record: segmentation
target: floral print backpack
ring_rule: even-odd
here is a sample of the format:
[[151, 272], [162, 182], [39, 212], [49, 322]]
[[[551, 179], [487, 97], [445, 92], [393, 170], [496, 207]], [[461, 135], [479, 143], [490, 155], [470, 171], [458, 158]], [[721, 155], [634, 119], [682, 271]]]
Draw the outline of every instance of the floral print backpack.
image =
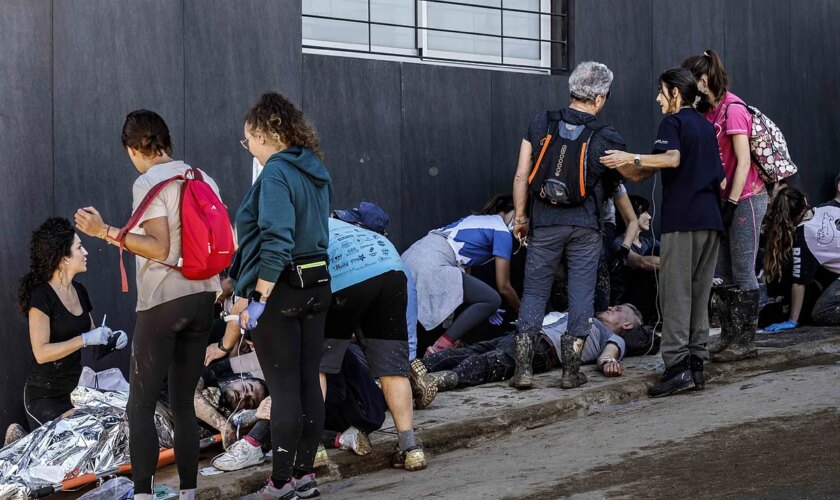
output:
[[742, 102], [735, 101], [727, 106], [727, 110], [733, 104], [743, 105], [752, 116], [752, 128], [749, 139], [751, 154], [753, 161], [757, 166], [760, 177], [767, 183], [775, 183], [792, 175], [799, 170], [791, 159], [785, 138], [777, 125], [769, 118], [754, 106], [749, 106]]

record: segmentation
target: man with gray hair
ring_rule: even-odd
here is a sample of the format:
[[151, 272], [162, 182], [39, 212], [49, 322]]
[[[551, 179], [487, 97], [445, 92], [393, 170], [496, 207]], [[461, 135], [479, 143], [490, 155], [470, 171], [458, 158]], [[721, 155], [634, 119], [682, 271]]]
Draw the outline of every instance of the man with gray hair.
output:
[[[561, 350], [563, 372], [560, 387], [573, 388], [586, 383], [586, 376], [579, 372], [580, 356], [590, 330], [588, 321], [594, 316], [594, 296], [597, 268], [602, 247], [601, 239], [600, 210], [607, 196], [615, 190], [621, 178], [618, 173], [603, 166], [599, 159], [606, 150], [625, 150], [624, 141], [614, 129], [599, 122], [596, 117], [603, 109], [609, 97], [613, 74], [603, 63], [583, 62], [576, 67], [569, 78], [570, 105], [559, 111], [542, 111], [534, 117], [522, 142], [513, 188], [515, 208], [514, 236], [528, 245], [524, 288], [514, 344], [516, 370], [510, 384], [518, 389], [526, 389], [532, 386], [533, 337], [539, 332], [555, 274], [565, 253], [567, 265], [569, 308], [567, 335], [563, 336]], [[529, 195], [532, 199], [530, 218], [527, 212]]]

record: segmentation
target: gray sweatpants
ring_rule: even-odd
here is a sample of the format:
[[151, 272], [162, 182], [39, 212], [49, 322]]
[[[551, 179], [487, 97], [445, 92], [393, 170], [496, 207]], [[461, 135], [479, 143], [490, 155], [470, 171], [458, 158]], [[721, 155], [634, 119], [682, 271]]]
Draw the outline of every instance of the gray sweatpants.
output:
[[518, 322], [518, 330], [523, 333], [532, 332], [541, 328], [556, 271], [565, 252], [567, 262], [569, 317], [567, 329], [570, 334], [576, 336], [585, 336], [589, 334], [588, 321], [594, 314], [594, 296], [598, 264], [600, 256], [602, 243], [599, 231], [575, 226], [549, 226], [534, 228], [527, 250], [524, 287]]
[[740, 290], [754, 290], [759, 288], [755, 270], [755, 263], [759, 245], [760, 227], [768, 206], [768, 194], [764, 192], [743, 200], [738, 203], [732, 224], [728, 231], [721, 239], [718, 257], [718, 270], [725, 285], [736, 284]]
[[661, 344], [662, 357], [666, 367], [670, 367], [680, 363], [690, 355], [695, 355], [704, 360], [708, 359], [707, 343], [709, 332], [708, 303], [713, 280], [720, 239], [718, 232], [709, 230], [698, 231], [665, 233], [662, 237], [661, 254], [661, 305], [663, 320], [663, 330]]

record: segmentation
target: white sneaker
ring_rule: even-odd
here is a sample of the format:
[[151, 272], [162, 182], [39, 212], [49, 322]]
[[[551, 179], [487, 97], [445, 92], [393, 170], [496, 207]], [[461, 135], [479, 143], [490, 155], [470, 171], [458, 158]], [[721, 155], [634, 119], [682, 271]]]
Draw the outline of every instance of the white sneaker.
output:
[[352, 450], [356, 455], [363, 456], [371, 452], [372, 447], [369, 438], [359, 430], [351, 426], [340, 435], [339, 439], [340, 449], [345, 450]]
[[220, 455], [213, 460], [212, 465], [216, 468], [223, 471], [235, 471], [265, 462], [265, 457], [260, 446], [255, 447], [243, 439], [237, 441], [224, 453]]

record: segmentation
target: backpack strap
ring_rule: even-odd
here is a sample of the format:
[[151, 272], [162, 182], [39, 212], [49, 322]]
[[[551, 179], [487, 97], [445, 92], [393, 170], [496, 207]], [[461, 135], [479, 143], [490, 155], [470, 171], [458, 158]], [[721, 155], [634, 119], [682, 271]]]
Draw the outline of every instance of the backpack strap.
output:
[[528, 184], [531, 184], [540, 166], [545, 153], [552, 139], [557, 126], [561, 120], [561, 115], [560, 111], [549, 111], [548, 114], [549, 123], [546, 135], [541, 142], [542, 144], [542, 149], [534, 165], [531, 173], [528, 179]]
[[[116, 239], [119, 244], [119, 253], [121, 280], [121, 289], [123, 293], [128, 292], [128, 281], [123, 259], [123, 252], [125, 248], [125, 240], [127, 233], [137, 225], [142, 216], [151, 204], [155, 197], [157, 197], [164, 188], [174, 181], [181, 180], [186, 180], [186, 173], [192, 171], [196, 179], [201, 178], [200, 170], [194, 169], [190, 169], [183, 175], [174, 176], [157, 184], [151, 188], [135, 210], [126, 224], [120, 229]], [[170, 267], [169, 264], [161, 263]]]
[[724, 121], [727, 121], [728, 111], [731, 105], [736, 104], [740, 105], [745, 107], [746, 109], [750, 114], [750, 115], [755, 116], [756, 113], [754, 112], [752, 108], [745, 103], [741, 101], [734, 101], [727, 104], [724, 110]]

